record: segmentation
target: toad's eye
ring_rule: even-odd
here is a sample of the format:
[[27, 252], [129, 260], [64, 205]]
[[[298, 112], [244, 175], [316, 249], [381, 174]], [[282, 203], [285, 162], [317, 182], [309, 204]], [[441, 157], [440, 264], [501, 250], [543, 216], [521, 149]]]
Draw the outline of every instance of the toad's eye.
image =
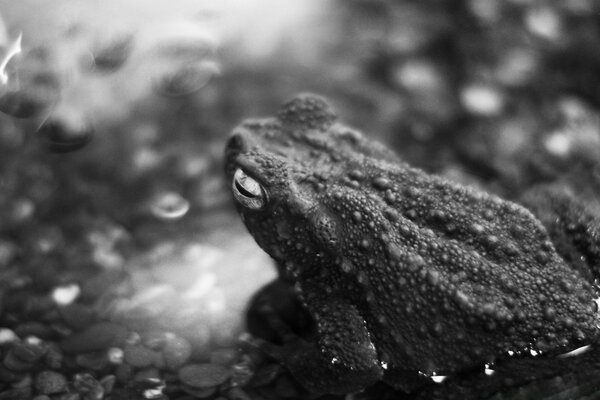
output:
[[232, 189], [235, 200], [245, 207], [254, 210], [258, 210], [262, 208], [266, 205], [267, 199], [266, 193], [260, 184], [255, 180], [246, 174], [243, 170], [238, 168], [234, 174], [232, 185]]

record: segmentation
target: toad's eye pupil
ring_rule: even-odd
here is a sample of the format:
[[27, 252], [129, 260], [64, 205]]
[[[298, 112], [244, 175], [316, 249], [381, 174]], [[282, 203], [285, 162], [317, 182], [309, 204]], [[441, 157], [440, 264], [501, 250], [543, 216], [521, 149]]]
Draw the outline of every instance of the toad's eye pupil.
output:
[[265, 192], [260, 183], [246, 174], [243, 170], [238, 168], [235, 172], [232, 183], [232, 189], [235, 200], [243, 206], [250, 209], [255, 210], [263, 208], [266, 204], [266, 200], [267, 200]]

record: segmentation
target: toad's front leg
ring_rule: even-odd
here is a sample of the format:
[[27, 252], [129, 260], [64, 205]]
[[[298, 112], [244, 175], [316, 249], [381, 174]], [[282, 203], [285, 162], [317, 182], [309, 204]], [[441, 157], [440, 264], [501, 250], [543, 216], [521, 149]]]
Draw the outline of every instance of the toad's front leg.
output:
[[280, 346], [253, 338], [250, 343], [259, 347], [266, 353], [283, 364], [303, 387], [314, 394], [345, 394], [359, 391], [381, 380], [384, 372], [379, 362], [376, 350], [369, 336], [364, 320], [354, 306], [341, 299], [331, 299], [324, 293], [318, 298], [312, 297], [307, 307], [315, 322], [314, 340], [307, 340], [293, 333], [271, 307], [263, 308], [261, 312], [267, 319], [270, 326], [276, 330], [284, 344]]

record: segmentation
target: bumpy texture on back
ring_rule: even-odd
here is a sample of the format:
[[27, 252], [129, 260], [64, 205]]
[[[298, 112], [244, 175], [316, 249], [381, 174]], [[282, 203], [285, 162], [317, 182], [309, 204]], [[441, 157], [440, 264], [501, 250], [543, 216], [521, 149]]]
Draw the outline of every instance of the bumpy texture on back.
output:
[[[320, 349], [342, 363], [356, 363], [356, 347], [345, 334], [351, 323], [363, 324], [387, 383], [406, 388], [414, 375], [448, 374], [514, 353], [565, 351], [598, 336], [599, 321], [593, 285], [560, 257], [541, 223], [525, 208], [509, 201], [427, 174], [400, 161], [380, 144], [370, 141], [354, 130], [334, 122], [335, 116], [325, 101], [313, 95], [302, 95], [283, 106], [277, 118], [248, 121], [237, 129], [227, 148], [227, 170], [230, 178], [238, 168], [260, 183], [268, 202], [264, 208], [256, 210], [238, 207], [246, 225], [260, 246], [282, 265], [285, 277], [295, 283], [302, 302], [318, 323]], [[357, 318], [335, 318], [330, 315], [345, 307]]]

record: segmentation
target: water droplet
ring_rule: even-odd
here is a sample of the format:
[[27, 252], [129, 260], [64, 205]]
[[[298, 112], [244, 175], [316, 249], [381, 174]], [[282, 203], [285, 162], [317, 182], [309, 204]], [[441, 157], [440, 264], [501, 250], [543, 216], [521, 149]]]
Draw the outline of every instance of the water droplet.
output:
[[477, 223], [473, 223], [471, 226], [471, 230], [472, 229], [474, 233], [478, 234], [482, 234], [483, 233], [485, 229], [482, 225]]
[[592, 345], [585, 345], [571, 351], [561, 354], [556, 357], [561, 358], [565, 358], [578, 356], [587, 352], [592, 349]]
[[550, 307], [546, 307], [543, 312], [544, 312], [544, 317], [549, 320], [554, 320], [554, 317], [555, 319], [557, 313], [555, 308], [548, 306]]
[[347, 260], [343, 260], [341, 265], [342, 271], [346, 272], [344, 273], [349, 273], [353, 271], [354, 269], [354, 268], [351, 262]]
[[438, 384], [443, 382], [443, 381], [447, 379], [447, 376], [441, 375], [433, 375], [432, 374], [431, 379], [434, 383], [438, 383]]
[[352, 170], [348, 173], [348, 177], [353, 180], [357, 180], [359, 181], [363, 179], [365, 177], [363, 172], [355, 169], [356, 170]]
[[384, 177], [378, 177], [373, 180], [373, 185], [376, 189], [383, 190], [389, 189], [391, 186], [391, 181], [388, 179]]
[[2, 58], [0, 62], [0, 83], [4, 85], [8, 83], [9, 78], [6, 72], [6, 67], [13, 57], [20, 53], [22, 49], [21, 48], [22, 34], [19, 34], [17, 38], [11, 43], [7, 47], [5, 53]]
[[176, 192], [163, 192], [154, 198], [151, 205], [151, 212], [156, 217], [165, 220], [172, 220], [181, 218], [189, 211], [190, 205], [188, 201]]

